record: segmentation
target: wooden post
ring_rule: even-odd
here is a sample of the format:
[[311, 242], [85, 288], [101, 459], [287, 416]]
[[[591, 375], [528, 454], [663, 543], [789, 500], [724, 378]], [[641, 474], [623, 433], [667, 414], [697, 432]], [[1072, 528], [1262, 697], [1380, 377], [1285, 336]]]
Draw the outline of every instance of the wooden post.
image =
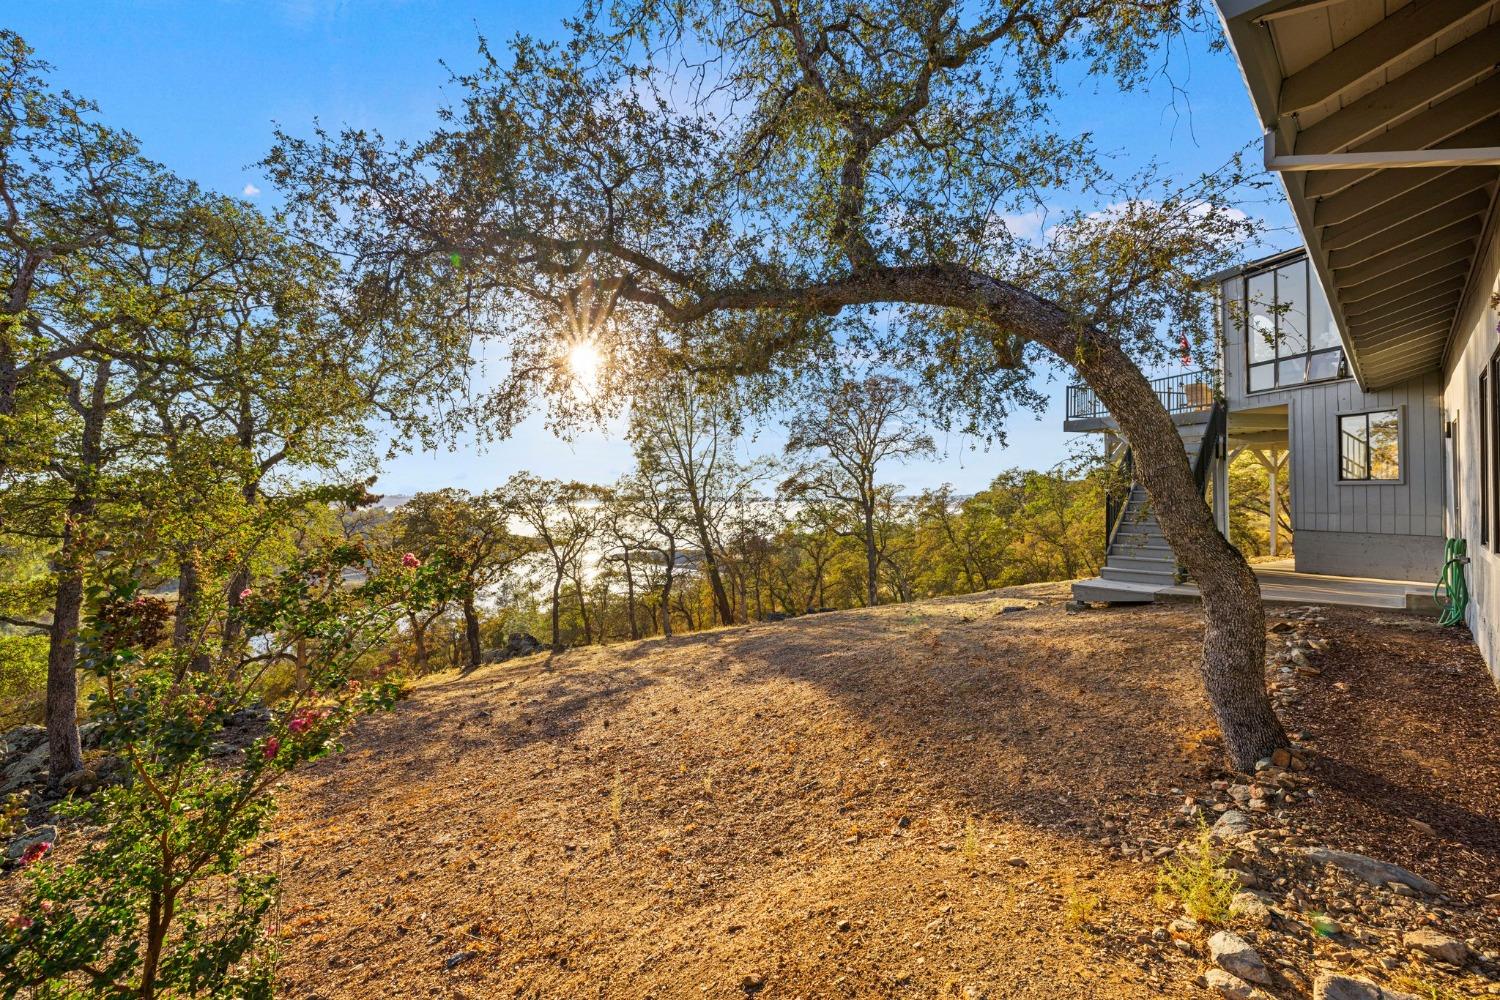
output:
[[1268, 465], [1269, 495], [1268, 508], [1270, 512], [1269, 537], [1269, 551], [1272, 558], [1277, 557], [1278, 550], [1279, 495], [1277, 477], [1277, 464]]

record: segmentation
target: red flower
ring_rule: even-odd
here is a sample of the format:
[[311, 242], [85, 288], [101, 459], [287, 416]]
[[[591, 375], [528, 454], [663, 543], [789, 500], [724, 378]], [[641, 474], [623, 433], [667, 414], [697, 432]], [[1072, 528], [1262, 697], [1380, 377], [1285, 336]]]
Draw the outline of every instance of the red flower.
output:
[[245, 587], [238, 595], [240, 601], [244, 601], [251, 597], [253, 593], [252, 587]]
[[11, 929], [18, 930], [24, 930], [30, 928], [33, 923], [32, 917], [19, 914], [14, 916], [8, 921], [8, 925]]
[[52, 847], [52, 843], [47, 841], [39, 841], [28, 846], [20, 857], [20, 864], [23, 866], [31, 864], [41, 859]]
[[416, 568], [420, 567], [422, 563], [420, 558], [411, 552], [406, 552], [402, 558], [402, 565], [407, 568]]
[[271, 760], [278, 754], [280, 745], [279, 738], [273, 735], [268, 738], [263, 746], [263, 755], [266, 760]]

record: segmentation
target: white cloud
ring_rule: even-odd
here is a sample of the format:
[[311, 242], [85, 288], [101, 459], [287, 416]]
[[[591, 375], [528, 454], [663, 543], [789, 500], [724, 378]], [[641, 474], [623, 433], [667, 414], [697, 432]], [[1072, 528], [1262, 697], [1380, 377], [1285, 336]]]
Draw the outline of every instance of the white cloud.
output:
[[261, 194], [261, 189], [260, 189], [252, 183], [247, 183], [243, 189], [242, 194], [247, 197], [254, 197]]

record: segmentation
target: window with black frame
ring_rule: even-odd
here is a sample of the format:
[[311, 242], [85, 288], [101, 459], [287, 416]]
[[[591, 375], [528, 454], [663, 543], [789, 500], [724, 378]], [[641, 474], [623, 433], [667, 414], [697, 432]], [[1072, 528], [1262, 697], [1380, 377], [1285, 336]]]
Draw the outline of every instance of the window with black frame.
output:
[[1238, 314], [1238, 327], [1244, 336], [1248, 392], [1258, 392], [1347, 377], [1347, 372], [1336, 326], [1320, 285], [1312, 277], [1306, 256], [1286, 264], [1245, 275], [1239, 288], [1231, 290], [1230, 312]]
[[1346, 481], [1392, 481], [1400, 479], [1400, 413], [1393, 409], [1338, 416], [1340, 464], [1340, 479]]

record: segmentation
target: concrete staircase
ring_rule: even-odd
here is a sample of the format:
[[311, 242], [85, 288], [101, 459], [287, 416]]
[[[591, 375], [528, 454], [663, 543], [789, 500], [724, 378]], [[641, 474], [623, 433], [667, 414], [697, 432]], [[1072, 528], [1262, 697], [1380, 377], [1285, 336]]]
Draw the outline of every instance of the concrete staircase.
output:
[[[1138, 482], [1133, 482], [1124, 508], [1110, 541], [1105, 563], [1098, 577], [1076, 583], [1072, 587], [1075, 600], [1121, 603], [1152, 601], [1158, 592], [1183, 582], [1178, 563], [1159, 526], [1144, 487]], [[1190, 461], [1198, 455], [1207, 423], [1196, 422], [1177, 426]]]

